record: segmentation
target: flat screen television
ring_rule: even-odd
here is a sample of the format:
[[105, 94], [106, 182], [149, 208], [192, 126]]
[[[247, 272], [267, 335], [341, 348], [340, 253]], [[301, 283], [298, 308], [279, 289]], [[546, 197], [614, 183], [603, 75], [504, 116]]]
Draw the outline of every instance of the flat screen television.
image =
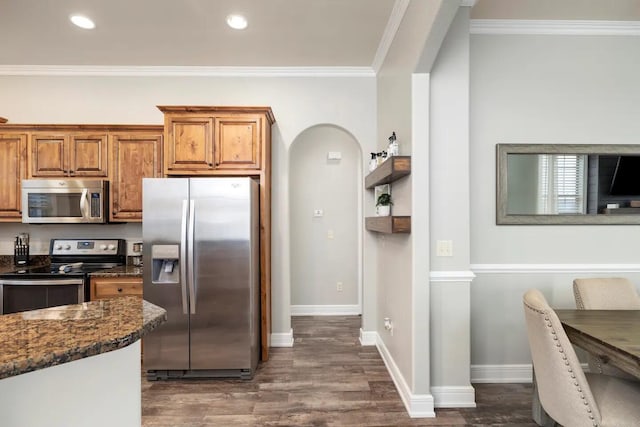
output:
[[640, 195], [640, 156], [619, 156], [617, 162], [610, 189], [610, 194], [612, 195], [629, 196]]

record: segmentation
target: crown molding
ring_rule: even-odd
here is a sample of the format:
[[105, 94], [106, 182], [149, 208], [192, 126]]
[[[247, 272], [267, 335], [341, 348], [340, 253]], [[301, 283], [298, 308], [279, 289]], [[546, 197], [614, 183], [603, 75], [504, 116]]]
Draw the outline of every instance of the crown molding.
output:
[[240, 76], [259, 77], [375, 77], [375, 71], [370, 67], [225, 67], [203, 66], [96, 66], [74, 65], [0, 65], [0, 75], [27, 76], [119, 76], [150, 77], [236, 77]]
[[470, 23], [470, 34], [477, 34], [506, 35], [589, 35], [612, 36], [636, 36], [640, 35], [640, 21], [604, 21], [582, 20], [512, 20], [490, 19], [473, 19]]
[[375, 73], [379, 71], [389, 50], [399, 28], [402, 20], [410, 2], [409, 0], [396, 0], [393, 7], [392, 11], [379, 44], [371, 66]]

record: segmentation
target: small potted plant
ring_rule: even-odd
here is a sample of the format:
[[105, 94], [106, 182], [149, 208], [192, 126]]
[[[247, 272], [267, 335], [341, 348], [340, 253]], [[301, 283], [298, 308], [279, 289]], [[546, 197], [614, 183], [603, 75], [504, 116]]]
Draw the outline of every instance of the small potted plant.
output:
[[391, 196], [389, 193], [383, 193], [378, 196], [376, 203], [376, 216], [389, 216], [392, 203]]

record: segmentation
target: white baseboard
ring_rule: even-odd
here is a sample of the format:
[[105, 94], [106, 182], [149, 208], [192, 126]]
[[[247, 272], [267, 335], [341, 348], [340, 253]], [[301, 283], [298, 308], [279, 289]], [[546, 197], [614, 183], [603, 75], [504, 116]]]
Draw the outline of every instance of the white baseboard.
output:
[[[533, 379], [532, 368], [532, 364], [513, 364], [509, 365], [471, 365], [471, 383], [531, 383]], [[585, 363], [581, 363], [582, 369], [588, 373], [588, 365]]]
[[293, 347], [294, 340], [293, 337], [293, 331], [291, 328], [290, 331], [286, 333], [271, 333], [271, 340], [270, 347]]
[[511, 365], [471, 365], [471, 370], [470, 375], [472, 383], [532, 383], [532, 364], [513, 364]]
[[291, 305], [291, 315], [294, 316], [316, 315], [320, 316], [325, 315], [357, 315], [361, 314], [360, 306], [356, 304], [357, 305]]
[[475, 397], [475, 389], [471, 386], [432, 386], [431, 390], [436, 408], [476, 408]]
[[431, 418], [435, 417], [434, 400], [432, 394], [413, 394], [408, 385], [380, 337], [377, 334], [376, 345], [386, 366], [389, 373], [393, 380], [408, 413], [411, 418]]
[[360, 335], [359, 339], [362, 346], [372, 346], [376, 345], [377, 336], [377, 332], [373, 331], [364, 331], [361, 327], [360, 330]]

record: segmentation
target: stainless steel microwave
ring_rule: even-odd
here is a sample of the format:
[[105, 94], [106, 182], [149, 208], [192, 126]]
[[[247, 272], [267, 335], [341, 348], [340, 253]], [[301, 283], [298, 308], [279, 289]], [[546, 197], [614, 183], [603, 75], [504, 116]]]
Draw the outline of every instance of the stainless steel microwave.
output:
[[106, 223], [108, 218], [107, 209], [108, 180], [54, 179], [28, 179], [22, 181], [22, 223]]

